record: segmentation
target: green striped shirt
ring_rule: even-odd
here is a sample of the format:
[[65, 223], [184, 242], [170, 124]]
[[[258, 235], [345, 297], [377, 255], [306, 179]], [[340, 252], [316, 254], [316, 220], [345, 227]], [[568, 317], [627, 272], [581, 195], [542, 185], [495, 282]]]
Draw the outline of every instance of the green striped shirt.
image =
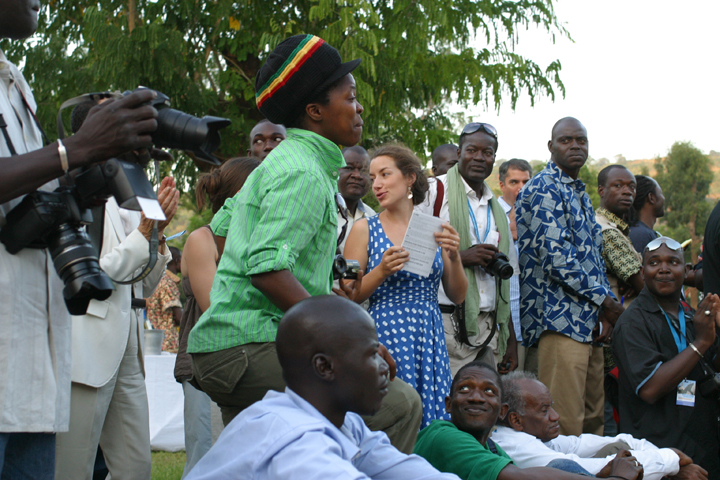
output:
[[289, 128], [287, 136], [249, 177], [236, 197], [230, 218], [226, 244], [210, 294], [211, 305], [191, 331], [188, 343], [188, 353], [213, 352], [249, 343], [273, 342], [276, 338], [277, 324], [284, 313], [251, 284], [250, 275], [288, 269], [312, 296], [330, 294], [332, 287], [332, 260], [336, 249], [337, 233], [337, 209], [334, 196], [337, 191], [338, 169], [345, 165], [340, 149], [334, 143], [312, 132]]

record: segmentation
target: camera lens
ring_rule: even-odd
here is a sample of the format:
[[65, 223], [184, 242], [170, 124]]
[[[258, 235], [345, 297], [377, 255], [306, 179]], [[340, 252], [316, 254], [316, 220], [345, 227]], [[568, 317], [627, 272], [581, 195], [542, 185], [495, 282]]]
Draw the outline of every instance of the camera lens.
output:
[[502, 260], [498, 260], [494, 266], [493, 271], [493, 275], [494, 275], [504, 280], [506, 280], [512, 277], [514, 272], [512, 266], [508, 263]]
[[114, 289], [113, 285], [108, 276], [100, 269], [97, 252], [86, 233], [75, 226], [66, 223], [60, 225], [48, 238], [48, 246], [55, 267], [65, 286], [63, 293], [68, 310], [73, 315], [85, 315], [90, 299], [104, 300], [108, 298]]
[[486, 271], [490, 274], [504, 280], [506, 280], [512, 277], [514, 273], [514, 269], [510, 264], [508, 259], [506, 255], [498, 251], [493, 258], [487, 266]]
[[219, 130], [229, 125], [230, 121], [226, 119], [209, 116], [201, 118], [170, 108], [158, 108], [158, 129], [152, 133], [153, 142], [157, 148], [171, 148], [191, 151], [200, 158], [215, 164], [220, 164], [212, 154], [220, 145], [221, 140]]
[[347, 262], [343, 256], [338, 254], [334, 257], [332, 267], [333, 277], [334, 281], [343, 278], [348, 268]]

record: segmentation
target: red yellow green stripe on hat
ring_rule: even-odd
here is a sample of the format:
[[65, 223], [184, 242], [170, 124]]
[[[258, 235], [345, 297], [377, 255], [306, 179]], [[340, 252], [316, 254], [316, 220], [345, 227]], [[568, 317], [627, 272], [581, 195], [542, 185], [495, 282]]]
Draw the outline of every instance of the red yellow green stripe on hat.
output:
[[279, 69], [256, 94], [256, 101], [258, 108], [278, 90], [289, 81], [292, 77], [322, 44], [325, 43], [323, 39], [313, 35], [308, 35], [299, 44]]

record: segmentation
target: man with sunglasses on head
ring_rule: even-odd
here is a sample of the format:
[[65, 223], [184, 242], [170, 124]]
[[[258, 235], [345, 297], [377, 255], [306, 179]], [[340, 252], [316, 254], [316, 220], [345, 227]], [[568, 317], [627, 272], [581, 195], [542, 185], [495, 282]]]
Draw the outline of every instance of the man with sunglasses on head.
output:
[[659, 447], [673, 447], [681, 450], [696, 464], [695, 475], [682, 478], [720, 479], [720, 463], [718, 429], [720, 383], [712, 379], [709, 374], [720, 369], [717, 332], [720, 328], [720, 299], [715, 293], [708, 294], [695, 312], [681, 297], [682, 287], [687, 272], [682, 246], [676, 241], [667, 237], [660, 237], [648, 243], [643, 252], [642, 274], [644, 278], [645, 287], [629, 308], [620, 316], [613, 334], [612, 352], [619, 371], [619, 431], [647, 440]]
[[492, 172], [498, 146], [497, 130], [490, 124], [473, 122], [465, 126], [459, 138], [458, 163], [445, 174], [429, 180], [429, 190], [425, 201], [416, 207], [419, 211], [437, 216], [452, 225], [460, 235], [461, 257], [469, 283], [465, 302], [459, 306], [453, 305], [440, 285], [438, 297], [443, 318], [451, 369], [454, 376], [463, 365], [479, 359], [495, 367], [500, 360], [499, 370], [502, 374], [517, 368], [517, 344], [511, 320], [509, 282], [493, 276], [488, 269], [500, 253], [504, 254], [517, 272], [517, 260], [508, 218], [504, 210], [485, 181]]
[[516, 216], [520, 262], [520, 311], [524, 345], [528, 347], [537, 344], [539, 378], [549, 389], [555, 401], [555, 408], [560, 415], [560, 433], [564, 435], [579, 435], [583, 433], [603, 434], [604, 391], [603, 386], [603, 351], [599, 343], [609, 338], [612, 328], [623, 309], [613, 296], [605, 274], [606, 268], [602, 257], [603, 239], [584, 183], [577, 178], [588, 157], [588, 141], [586, 128], [577, 120], [568, 116], [558, 121], [553, 128], [548, 147], [552, 157], [545, 169], [533, 177], [520, 192], [516, 204]]

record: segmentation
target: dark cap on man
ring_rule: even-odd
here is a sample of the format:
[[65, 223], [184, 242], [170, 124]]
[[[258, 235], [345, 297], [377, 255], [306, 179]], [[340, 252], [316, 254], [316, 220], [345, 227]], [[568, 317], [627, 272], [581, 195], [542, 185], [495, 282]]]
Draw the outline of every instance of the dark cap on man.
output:
[[257, 105], [261, 113], [270, 121], [277, 124], [288, 124], [308, 102], [332, 84], [352, 71], [360, 64], [362, 60], [358, 59], [343, 63], [339, 52], [319, 37], [307, 34], [291, 36], [279, 44], [273, 51], [257, 75], [255, 85]]

